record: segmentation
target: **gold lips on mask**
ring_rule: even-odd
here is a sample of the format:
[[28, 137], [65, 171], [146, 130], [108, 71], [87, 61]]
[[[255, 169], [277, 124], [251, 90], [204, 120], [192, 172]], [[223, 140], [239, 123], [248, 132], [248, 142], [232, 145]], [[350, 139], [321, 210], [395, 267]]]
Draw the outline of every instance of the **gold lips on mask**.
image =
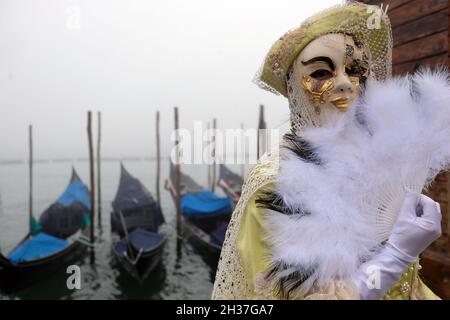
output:
[[335, 98], [330, 101], [336, 108], [341, 109], [347, 109], [349, 104], [350, 99], [346, 97], [338, 97], [336, 98]]
[[325, 104], [325, 93], [329, 93], [333, 88], [334, 84], [332, 79], [322, 80], [316, 80], [309, 76], [304, 76], [303, 78], [302, 85], [308, 95], [310, 99], [312, 104], [316, 106], [320, 104]]

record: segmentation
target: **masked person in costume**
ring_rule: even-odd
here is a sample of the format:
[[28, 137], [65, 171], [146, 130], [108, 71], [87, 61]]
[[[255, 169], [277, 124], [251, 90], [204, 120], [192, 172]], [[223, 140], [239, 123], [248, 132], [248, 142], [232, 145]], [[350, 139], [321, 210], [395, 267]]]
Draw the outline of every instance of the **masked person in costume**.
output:
[[[380, 157], [398, 156], [407, 159], [411, 149], [403, 151], [377, 132], [387, 133], [389, 129], [382, 129], [384, 115], [388, 120], [393, 109], [383, 108], [384, 103], [407, 91], [398, 105], [404, 105], [405, 119], [408, 119], [408, 105], [415, 103], [409, 95], [409, 84], [393, 83], [394, 88], [367, 94], [367, 104], [380, 104], [378, 113], [371, 112], [371, 108], [365, 109], [369, 120], [361, 119], [351, 107], [364, 91], [367, 82], [383, 83], [390, 80], [391, 70], [392, 36], [389, 18], [379, 8], [353, 2], [325, 10], [305, 21], [301, 26], [286, 33], [271, 48], [258, 75], [259, 84], [264, 88], [288, 98], [291, 114], [291, 133], [284, 135], [279, 153], [264, 155], [250, 173], [228, 228], [219, 263], [212, 298], [219, 299], [438, 299], [419, 277], [419, 254], [432, 242], [440, 236], [440, 209], [437, 203], [420, 193], [422, 189], [392, 187], [393, 193], [402, 201], [390, 206], [371, 202], [370, 193], [377, 199], [385, 197], [390, 204], [394, 202], [387, 192], [396, 174], [389, 170]], [[367, 144], [375, 145], [376, 138], [381, 150], [377, 156], [363, 156]], [[389, 228], [379, 228], [384, 224], [377, 214], [395, 211]], [[394, 127], [405, 128], [404, 132], [415, 130], [409, 123], [403, 126], [392, 121]], [[403, 186], [408, 185], [406, 175], [399, 174]], [[428, 78], [415, 79], [427, 87]], [[402, 165], [392, 162], [393, 168], [402, 171]], [[424, 178], [424, 182], [435, 176], [435, 172]], [[412, 171], [411, 177], [418, 176]]]

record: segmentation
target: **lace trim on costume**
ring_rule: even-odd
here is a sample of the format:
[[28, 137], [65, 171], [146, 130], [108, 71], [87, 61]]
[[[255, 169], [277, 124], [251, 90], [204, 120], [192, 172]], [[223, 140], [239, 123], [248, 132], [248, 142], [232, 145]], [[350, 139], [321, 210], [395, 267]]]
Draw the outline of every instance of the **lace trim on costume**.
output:
[[244, 269], [236, 246], [236, 242], [240, 227], [241, 217], [249, 201], [256, 191], [266, 185], [275, 181], [279, 166], [279, 157], [277, 153], [267, 154], [262, 156], [258, 163], [251, 171], [247, 179], [242, 188], [243, 192], [230, 220], [218, 265], [214, 287], [212, 295], [212, 299], [248, 299], [251, 297], [268, 299], [273, 298], [269, 289], [261, 292], [254, 292], [251, 288]]

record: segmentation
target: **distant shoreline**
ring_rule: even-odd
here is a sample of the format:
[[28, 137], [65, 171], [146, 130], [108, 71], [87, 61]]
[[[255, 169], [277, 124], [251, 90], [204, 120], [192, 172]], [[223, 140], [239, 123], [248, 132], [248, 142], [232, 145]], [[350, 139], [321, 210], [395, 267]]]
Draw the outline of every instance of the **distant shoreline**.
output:
[[[137, 162], [142, 161], [156, 161], [156, 157], [136, 157], [102, 157], [102, 162], [112, 162], [129, 161], [127, 162], [133, 161]], [[34, 164], [45, 163], [63, 163], [82, 162], [86, 162], [90, 160], [87, 158], [58, 158], [54, 159], [37, 159], [33, 161]], [[29, 160], [12, 159], [14, 160], [0, 160], [0, 165], [12, 165], [27, 164]], [[170, 159], [169, 156], [161, 159], [164, 160]]]

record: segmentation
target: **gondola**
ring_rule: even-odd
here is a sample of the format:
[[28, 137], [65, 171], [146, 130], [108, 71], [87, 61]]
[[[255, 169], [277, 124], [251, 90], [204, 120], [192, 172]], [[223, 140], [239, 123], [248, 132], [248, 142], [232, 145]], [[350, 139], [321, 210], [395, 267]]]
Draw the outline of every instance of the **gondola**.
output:
[[146, 187], [137, 179], [130, 174], [121, 163], [121, 173], [119, 185], [114, 201], [112, 202], [111, 223], [113, 239], [112, 252], [122, 267], [133, 277], [141, 283], [146, 279], [151, 272], [162, 261], [163, 249], [167, 239], [166, 235], [159, 232], [160, 227], [165, 221], [160, 205], [152, 196]]
[[218, 186], [220, 186], [226, 195], [232, 199], [235, 204], [239, 201], [241, 195], [243, 183], [244, 183], [243, 178], [239, 175], [233, 172], [227, 167], [223, 164], [220, 164], [219, 173]]
[[19, 290], [52, 274], [59, 269], [66, 268], [81, 257], [90, 241], [87, 237], [90, 223], [90, 198], [88, 189], [83, 183], [74, 169], [72, 169], [72, 176], [68, 185], [60, 197], [42, 213], [38, 221], [34, 221], [32, 230], [6, 257], [0, 254], [0, 289], [7, 293]]
[[[227, 197], [220, 197], [213, 193], [203, 188], [198, 184], [188, 175], [181, 173], [180, 178], [181, 217], [184, 229], [188, 232], [201, 247], [211, 253], [220, 254], [228, 225], [233, 209], [233, 204], [231, 199]], [[177, 198], [176, 185], [175, 183], [176, 179], [175, 167], [171, 164], [169, 177], [166, 181], [165, 187], [171, 194], [175, 202]]]

